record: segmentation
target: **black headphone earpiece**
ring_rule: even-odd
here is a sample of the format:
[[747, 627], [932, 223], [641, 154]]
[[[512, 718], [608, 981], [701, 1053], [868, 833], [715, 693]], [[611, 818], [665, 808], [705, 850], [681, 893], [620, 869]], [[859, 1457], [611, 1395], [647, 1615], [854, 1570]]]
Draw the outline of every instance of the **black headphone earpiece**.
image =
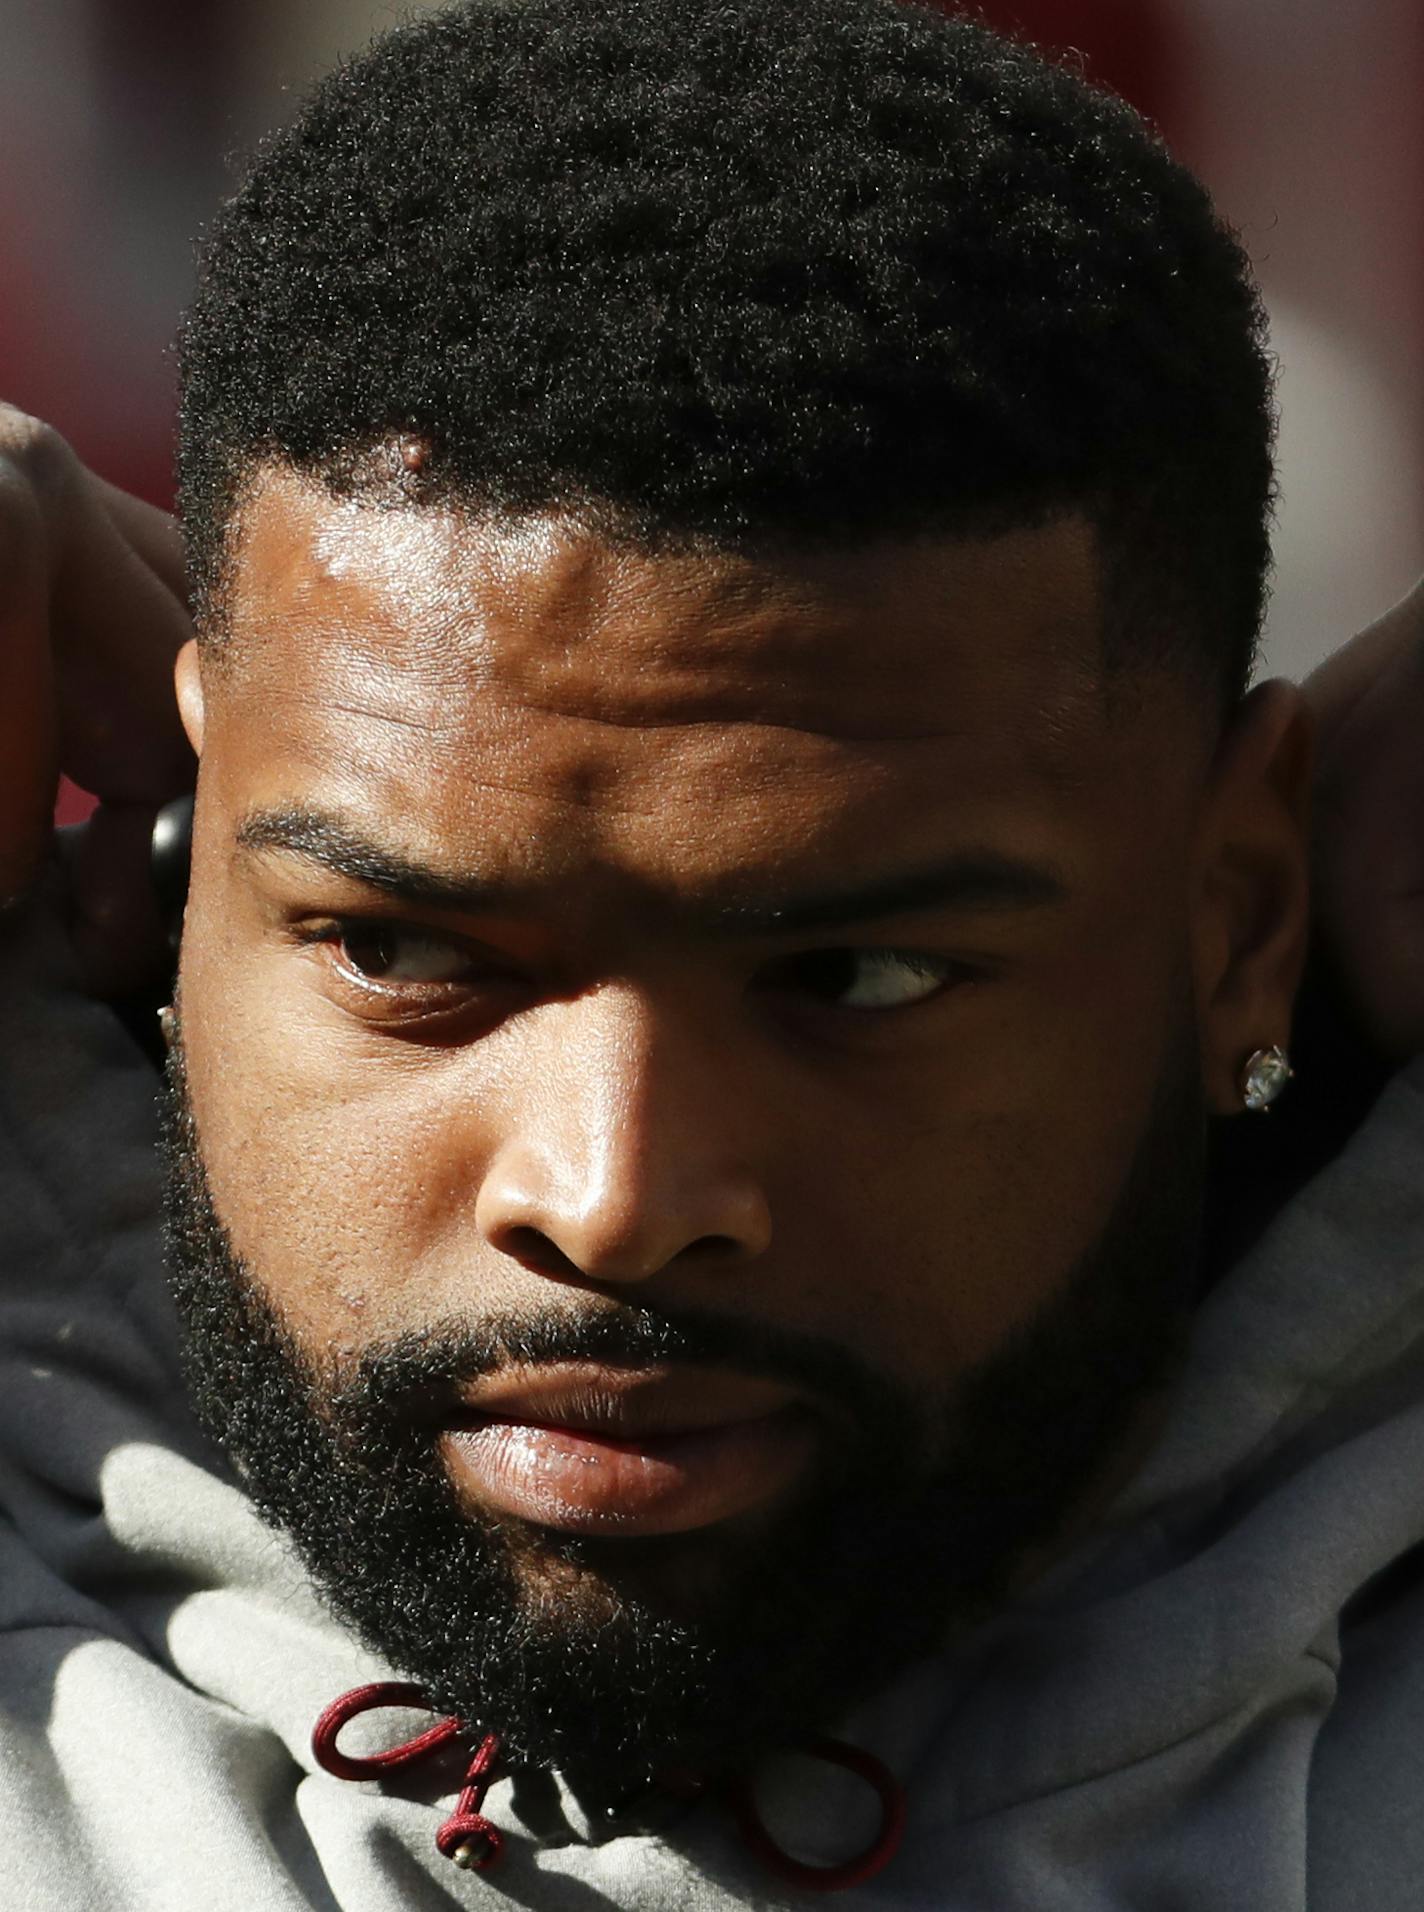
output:
[[194, 800], [190, 794], [169, 802], [157, 813], [151, 837], [150, 850], [151, 879], [171, 947], [176, 951], [180, 938], [189, 880]]

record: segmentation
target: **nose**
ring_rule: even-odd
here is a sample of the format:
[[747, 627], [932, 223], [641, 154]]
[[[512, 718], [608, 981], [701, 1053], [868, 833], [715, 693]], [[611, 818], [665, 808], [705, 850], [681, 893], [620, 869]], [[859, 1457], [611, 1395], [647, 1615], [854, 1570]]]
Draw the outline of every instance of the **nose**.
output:
[[771, 1242], [771, 1216], [765, 1190], [753, 1166], [747, 1099], [725, 1043], [625, 991], [610, 988], [539, 1010], [519, 1060], [513, 1098], [477, 1196], [474, 1223], [492, 1247], [543, 1273], [618, 1285], [645, 1282], [673, 1264], [735, 1265], [757, 1258]]

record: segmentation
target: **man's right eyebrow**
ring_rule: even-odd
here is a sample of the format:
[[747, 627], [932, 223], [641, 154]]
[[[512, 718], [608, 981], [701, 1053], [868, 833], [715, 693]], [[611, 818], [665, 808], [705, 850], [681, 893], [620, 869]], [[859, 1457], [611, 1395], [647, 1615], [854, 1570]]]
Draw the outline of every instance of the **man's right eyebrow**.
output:
[[407, 857], [362, 835], [338, 817], [293, 806], [254, 810], [242, 819], [234, 835], [238, 848], [249, 853], [276, 851], [300, 858], [404, 902], [451, 911], [481, 913], [512, 900], [510, 885], [475, 876], [448, 872]]

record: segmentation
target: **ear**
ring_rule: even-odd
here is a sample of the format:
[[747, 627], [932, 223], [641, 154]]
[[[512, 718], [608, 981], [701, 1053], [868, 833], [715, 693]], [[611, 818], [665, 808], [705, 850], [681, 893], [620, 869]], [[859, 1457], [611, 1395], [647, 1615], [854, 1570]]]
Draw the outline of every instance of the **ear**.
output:
[[1288, 1044], [1293, 1002], [1305, 960], [1309, 911], [1308, 878], [1309, 796], [1313, 752], [1310, 716], [1298, 689], [1281, 679], [1261, 684], [1247, 696], [1218, 748], [1196, 837], [1193, 864], [1193, 965], [1207, 1107], [1219, 1114], [1240, 1113], [1242, 1067], [1255, 1049]]
[[179, 652], [175, 662], [174, 673], [176, 698], [183, 726], [195, 754], [201, 757], [204, 731], [205, 706], [198, 646], [195, 640], [190, 639]]

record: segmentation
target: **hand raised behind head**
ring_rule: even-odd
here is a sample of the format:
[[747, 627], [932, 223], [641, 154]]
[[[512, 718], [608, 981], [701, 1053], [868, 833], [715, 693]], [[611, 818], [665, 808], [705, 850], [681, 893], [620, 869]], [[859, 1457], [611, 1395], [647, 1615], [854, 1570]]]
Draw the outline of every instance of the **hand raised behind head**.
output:
[[1315, 786], [1314, 861], [1318, 934], [1342, 988], [1347, 1007], [1374, 1048], [1400, 1059], [1424, 1051], [1424, 588], [1423, 583], [1403, 603], [1332, 656], [1303, 686], [1318, 725], [1318, 762]]
[[146, 878], [147, 837], [157, 807], [192, 784], [193, 764], [171, 690], [173, 658], [192, 632], [186, 607], [181, 544], [169, 516], [117, 490], [86, 470], [58, 434], [11, 408], [0, 404], [0, 902], [15, 906], [32, 890], [50, 847], [53, 804], [60, 770], [97, 796], [101, 805], [71, 866], [70, 900], [76, 942], [95, 987], [118, 991], [135, 985], [162, 956], [162, 936]]

